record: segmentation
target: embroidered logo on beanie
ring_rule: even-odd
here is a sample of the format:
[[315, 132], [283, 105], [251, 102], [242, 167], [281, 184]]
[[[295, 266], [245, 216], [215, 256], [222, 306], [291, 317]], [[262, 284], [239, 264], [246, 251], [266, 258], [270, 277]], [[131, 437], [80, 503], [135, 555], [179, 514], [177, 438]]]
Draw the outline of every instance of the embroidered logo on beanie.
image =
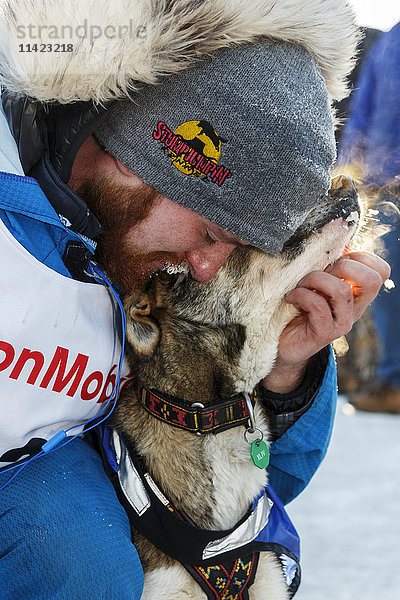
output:
[[172, 132], [164, 122], [159, 121], [153, 133], [153, 138], [160, 142], [163, 152], [167, 151], [172, 164], [181, 172], [192, 177], [199, 177], [208, 178], [219, 186], [223, 184], [227, 178], [232, 177], [232, 173], [227, 167], [218, 164], [221, 156], [222, 146], [227, 140], [220, 136], [209, 122], [204, 120], [196, 121], [183, 122]]

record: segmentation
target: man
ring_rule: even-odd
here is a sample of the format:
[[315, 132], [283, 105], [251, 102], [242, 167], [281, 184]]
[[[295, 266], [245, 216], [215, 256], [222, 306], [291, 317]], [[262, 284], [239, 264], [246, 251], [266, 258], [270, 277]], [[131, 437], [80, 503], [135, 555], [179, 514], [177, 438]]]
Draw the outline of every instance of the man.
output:
[[[18, 148], [24, 175], [10, 133], [4, 128], [1, 185], [2, 316], [1, 371], [3, 422], [0, 432], [1, 484], [0, 580], [3, 598], [140, 598], [142, 578], [127, 519], [103, 471], [98, 454], [80, 438], [60, 443], [44, 457], [39, 450], [61, 432], [71, 436], [93, 421], [110, 393], [120, 348], [110, 295], [86, 273], [93, 238], [97, 238], [96, 258], [120, 289], [129, 288], [163, 265], [186, 267], [199, 282], [210, 279], [238, 244], [249, 243], [275, 255], [329, 188], [329, 170], [335, 155], [329, 97], [343, 93], [341, 81], [349, 67], [353, 47], [351, 17], [344, 2], [328, 0], [310, 8], [307, 2], [193, 2], [174, 1], [155, 6], [146, 2], [96, 3], [96, 16], [103, 25], [125, 17], [127, 6], [138, 21], [146, 17], [148, 34], [130, 55], [130, 42], [83, 40], [70, 55], [39, 58], [24, 43], [16, 55], [15, 40], [29, 21], [26, 2], [1, 3], [7, 24], [2, 60], [3, 105]], [[335, 405], [335, 365], [327, 344], [345, 332], [371, 302], [389, 271], [387, 264], [369, 253], [349, 254], [323, 273], [309, 273], [287, 297], [301, 312], [282, 334], [276, 365], [264, 382], [263, 401], [270, 412], [273, 435], [270, 480], [286, 503], [303, 490], [327, 450]], [[39, 19], [27, 32], [50, 41], [57, 25], [86, 15], [81, 5], [43, 2], [33, 8]], [[145, 84], [127, 100], [127, 85]], [[174, 72], [156, 87], [151, 86], [159, 75]], [[13, 464], [19, 465], [14, 480], [8, 483]], [[91, 99], [105, 101], [105, 107], [94, 105]], [[345, 279], [356, 285], [355, 297]], [[56, 101], [46, 105], [31, 100]]]

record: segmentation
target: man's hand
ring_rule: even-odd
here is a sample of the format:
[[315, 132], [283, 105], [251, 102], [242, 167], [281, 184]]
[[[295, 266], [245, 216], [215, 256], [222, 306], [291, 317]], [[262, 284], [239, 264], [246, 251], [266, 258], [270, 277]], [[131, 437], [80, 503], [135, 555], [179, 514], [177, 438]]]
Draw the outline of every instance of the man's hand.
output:
[[300, 314], [291, 321], [282, 333], [279, 344], [277, 360], [271, 372], [263, 381], [263, 385], [268, 389], [278, 393], [287, 393], [296, 389], [301, 383], [304, 376], [309, 358], [334, 340], [350, 331], [354, 323], [359, 319], [378, 293], [382, 284], [390, 275], [390, 267], [384, 260], [372, 253], [364, 251], [350, 253], [340, 258], [336, 263], [325, 270], [310, 273], [301, 280], [296, 288], [286, 296], [285, 300], [299, 309]]

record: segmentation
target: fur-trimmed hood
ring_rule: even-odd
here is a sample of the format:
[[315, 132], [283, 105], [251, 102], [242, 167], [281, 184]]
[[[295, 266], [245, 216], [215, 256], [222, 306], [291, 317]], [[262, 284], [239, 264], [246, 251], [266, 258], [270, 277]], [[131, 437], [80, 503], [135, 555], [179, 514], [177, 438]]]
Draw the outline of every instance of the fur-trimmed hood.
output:
[[223, 47], [250, 42], [261, 36], [299, 44], [311, 52], [319, 66], [326, 82], [331, 99], [340, 99], [346, 95], [345, 78], [351, 69], [357, 38], [352, 12], [347, 0], [0, 0], [0, 84], [12, 91], [44, 102], [56, 100], [61, 103], [92, 99], [100, 103], [126, 96], [142, 83], [155, 84], [164, 76], [188, 67], [203, 57]]

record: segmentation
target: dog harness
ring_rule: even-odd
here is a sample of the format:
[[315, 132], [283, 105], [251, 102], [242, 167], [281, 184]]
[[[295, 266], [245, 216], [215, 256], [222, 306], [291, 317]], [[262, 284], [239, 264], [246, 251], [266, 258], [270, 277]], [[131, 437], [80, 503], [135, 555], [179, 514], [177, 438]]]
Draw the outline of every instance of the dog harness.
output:
[[290, 598], [295, 594], [300, 582], [299, 537], [275, 491], [269, 485], [255, 500], [250, 510], [231, 530], [215, 531], [198, 528], [186, 515], [179, 513], [158, 487], [148, 473], [144, 472], [141, 460], [130, 443], [119, 433], [102, 425], [97, 433], [97, 440], [106, 470], [114, 486], [119, 499], [128, 514], [132, 527], [140, 531], [154, 546], [181, 563], [200, 585], [210, 600], [248, 600], [248, 589], [254, 581], [260, 552], [266, 551], [273, 552], [280, 562]]

